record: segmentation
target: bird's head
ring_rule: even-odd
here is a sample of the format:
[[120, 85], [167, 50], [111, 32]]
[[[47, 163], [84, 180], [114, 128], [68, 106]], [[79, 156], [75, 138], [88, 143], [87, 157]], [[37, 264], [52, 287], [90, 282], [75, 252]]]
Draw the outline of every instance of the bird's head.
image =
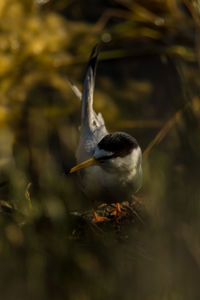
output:
[[81, 169], [92, 166], [97, 165], [104, 169], [106, 171], [110, 173], [115, 172], [129, 172], [140, 167], [142, 158], [141, 150], [135, 138], [128, 134], [123, 132], [114, 132], [116, 133], [106, 135], [97, 145], [94, 152], [93, 157], [79, 164], [72, 168], [71, 167], [70, 174]]

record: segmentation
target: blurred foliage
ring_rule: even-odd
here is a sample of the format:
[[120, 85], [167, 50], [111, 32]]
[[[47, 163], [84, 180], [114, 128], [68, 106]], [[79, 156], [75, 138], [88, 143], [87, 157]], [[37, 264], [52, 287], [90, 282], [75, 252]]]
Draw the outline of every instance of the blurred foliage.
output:
[[[199, 96], [200, 84], [199, 68], [200, 60], [200, 10], [198, 1], [180, 0], [106, 0], [102, 1], [94, 0], [5, 0], [0, 2], [0, 194], [0, 290], [2, 299], [104, 299], [199, 299], [200, 257], [200, 188], [199, 184], [200, 142], [199, 132], [200, 108]], [[91, 206], [79, 191], [75, 176], [66, 176], [64, 172], [74, 165], [80, 115], [80, 101], [75, 97], [66, 80], [66, 75], [80, 87], [90, 51], [96, 42], [102, 43], [95, 95], [95, 109], [103, 113], [106, 123], [111, 131], [124, 130], [136, 137], [143, 149], [151, 149], [144, 161], [144, 185], [140, 195], [146, 216], [143, 225], [130, 224], [123, 229], [125, 239], [119, 240], [115, 228], [102, 230], [85, 223], [86, 233], [77, 239], [73, 234], [73, 229], [84, 225], [69, 213], [73, 210], [83, 210]]]

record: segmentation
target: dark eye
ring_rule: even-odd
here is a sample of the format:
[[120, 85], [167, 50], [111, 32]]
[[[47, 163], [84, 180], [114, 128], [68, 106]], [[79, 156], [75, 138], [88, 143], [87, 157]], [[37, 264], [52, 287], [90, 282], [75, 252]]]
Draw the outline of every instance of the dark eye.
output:
[[98, 161], [102, 163], [106, 162], [107, 160], [113, 157], [113, 155], [111, 156], [105, 156], [98, 158]]

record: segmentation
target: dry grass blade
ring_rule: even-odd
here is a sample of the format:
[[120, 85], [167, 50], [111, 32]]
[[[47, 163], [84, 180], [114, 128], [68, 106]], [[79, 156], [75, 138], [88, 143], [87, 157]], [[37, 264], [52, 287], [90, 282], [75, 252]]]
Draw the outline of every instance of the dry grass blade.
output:
[[194, 6], [195, 5], [190, 2], [192, 1], [184, 0], [184, 3], [190, 12], [192, 16], [193, 19], [198, 26], [200, 25], [200, 19], [197, 11]]
[[196, 109], [197, 106], [196, 105], [197, 101], [199, 104], [199, 99], [195, 98], [190, 102], [186, 103], [185, 106], [176, 113], [161, 129], [155, 137], [150, 143], [147, 147], [143, 153], [143, 159], [146, 159], [149, 153], [155, 145], [158, 145], [163, 139], [167, 134], [174, 124], [178, 123], [183, 113], [188, 107], [193, 107], [191, 108]]
[[29, 190], [31, 186], [31, 182], [29, 182], [26, 188], [25, 193], [25, 197], [28, 203], [29, 210], [30, 209], [32, 209], [32, 204], [30, 195], [30, 191]]
[[13, 209], [12, 205], [8, 203], [8, 202], [4, 200], [0, 200], [0, 207], [3, 208], [1, 207], [12, 210]]
[[111, 18], [116, 17], [122, 19], [128, 19], [130, 16], [129, 12], [119, 9], [107, 9], [101, 16], [95, 25], [94, 24], [93, 31], [94, 33], [98, 33], [102, 31], [105, 27], [108, 22]]
[[150, 143], [147, 147], [143, 153], [143, 159], [146, 159], [147, 157], [147, 156], [154, 146], [160, 143], [169, 131], [174, 124], [179, 120], [181, 115], [183, 111], [184, 110], [180, 110], [164, 125], [155, 137]]

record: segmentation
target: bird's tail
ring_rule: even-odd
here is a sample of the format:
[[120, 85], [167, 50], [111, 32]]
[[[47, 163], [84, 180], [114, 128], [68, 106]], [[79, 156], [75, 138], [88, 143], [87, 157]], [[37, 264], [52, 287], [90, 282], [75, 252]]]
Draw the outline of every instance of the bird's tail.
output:
[[81, 120], [81, 124], [86, 128], [92, 129], [92, 123], [94, 115], [95, 114], [93, 110], [93, 96], [94, 92], [95, 80], [97, 61], [99, 52], [99, 45], [96, 45], [93, 49], [90, 58], [87, 69], [86, 74], [84, 81], [82, 97], [82, 107]]

